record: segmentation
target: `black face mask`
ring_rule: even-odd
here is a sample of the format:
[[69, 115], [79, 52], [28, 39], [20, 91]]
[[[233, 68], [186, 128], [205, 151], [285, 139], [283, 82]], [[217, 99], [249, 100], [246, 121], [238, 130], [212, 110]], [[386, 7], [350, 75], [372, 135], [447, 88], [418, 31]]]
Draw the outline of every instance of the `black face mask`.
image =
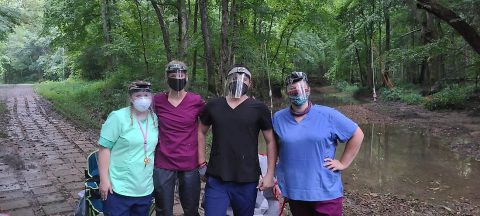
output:
[[185, 88], [186, 84], [186, 79], [182, 79], [168, 78], [168, 80], [167, 81], [170, 88], [176, 91], [179, 91]]
[[[236, 89], [237, 87], [236, 82], [231, 82], [228, 87], [230, 91], [231, 94], [234, 95], [235, 95], [235, 93], [237, 89]], [[244, 83], [243, 84], [242, 90], [241, 94], [244, 95], [247, 93], [248, 89], [248, 85]]]

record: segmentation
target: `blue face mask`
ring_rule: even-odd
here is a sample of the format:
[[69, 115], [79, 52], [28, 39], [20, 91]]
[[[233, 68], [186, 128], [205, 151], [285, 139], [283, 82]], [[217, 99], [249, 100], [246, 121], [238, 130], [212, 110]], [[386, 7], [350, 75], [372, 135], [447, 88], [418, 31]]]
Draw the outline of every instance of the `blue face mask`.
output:
[[296, 106], [301, 106], [307, 102], [308, 100], [309, 95], [308, 94], [303, 96], [297, 95], [293, 96], [289, 96], [289, 98], [292, 104]]

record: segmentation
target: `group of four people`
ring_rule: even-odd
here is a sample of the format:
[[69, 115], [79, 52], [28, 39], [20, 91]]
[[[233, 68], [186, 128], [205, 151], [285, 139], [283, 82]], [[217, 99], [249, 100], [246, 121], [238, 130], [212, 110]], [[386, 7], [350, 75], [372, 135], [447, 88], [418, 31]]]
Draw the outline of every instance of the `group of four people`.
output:
[[[307, 75], [302, 72], [294, 72], [286, 78], [286, 91], [291, 103], [289, 107], [275, 113], [272, 119], [269, 109], [265, 104], [247, 95], [248, 89], [252, 87], [252, 73], [247, 67], [239, 65], [232, 68], [227, 75], [227, 96], [213, 99], [205, 103], [200, 96], [185, 90], [188, 80], [186, 64], [179, 61], [172, 61], [166, 65], [166, 79], [170, 90], [153, 95], [150, 83], [142, 81], [131, 82], [128, 90], [130, 106], [112, 112], [102, 126], [99, 141], [100, 192], [104, 203], [104, 215], [147, 215], [154, 195], [157, 215], [173, 216], [174, 193], [177, 182], [180, 201], [185, 216], [197, 216], [200, 199], [201, 180], [206, 181], [205, 192], [205, 216], [226, 216], [227, 207], [231, 206], [235, 215], [253, 216], [257, 191], [273, 187], [277, 178], [281, 193], [288, 201], [293, 215], [341, 215], [343, 191], [340, 172], [349, 166], [358, 152], [364, 135], [358, 125], [334, 109], [313, 104], [308, 100], [310, 92]], [[267, 146], [267, 173], [261, 177], [258, 155], [258, 136], [261, 130]], [[208, 163], [206, 159], [206, 135], [212, 127], [212, 142]], [[337, 141], [347, 142], [340, 159], [335, 159]], [[277, 141], [279, 146], [277, 154]]]

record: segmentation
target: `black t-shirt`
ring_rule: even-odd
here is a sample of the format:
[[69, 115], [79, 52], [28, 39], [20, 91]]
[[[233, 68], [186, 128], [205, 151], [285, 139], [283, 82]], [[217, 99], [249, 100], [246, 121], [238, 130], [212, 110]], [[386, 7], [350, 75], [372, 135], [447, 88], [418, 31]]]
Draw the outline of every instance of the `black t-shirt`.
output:
[[272, 129], [272, 123], [269, 109], [265, 104], [249, 97], [234, 109], [231, 108], [224, 97], [210, 100], [206, 105], [204, 110], [200, 116], [200, 119], [203, 124], [212, 126], [213, 141], [207, 171], [207, 175], [219, 178], [224, 181], [229, 181], [242, 183], [259, 181], [258, 180], [261, 173], [258, 160], [258, 137], [260, 130], [265, 130]]

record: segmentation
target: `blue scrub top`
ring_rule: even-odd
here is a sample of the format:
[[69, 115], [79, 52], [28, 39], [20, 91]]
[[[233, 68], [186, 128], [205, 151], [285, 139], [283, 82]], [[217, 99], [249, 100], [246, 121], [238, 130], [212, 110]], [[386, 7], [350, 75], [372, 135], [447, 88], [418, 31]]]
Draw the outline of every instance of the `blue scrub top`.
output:
[[314, 105], [311, 109], [301, 121], [297, 123], [288, 108], [276, 112], [273, 119], [273, 124], [274, 130], [279, 139], [279, 159], [276, 172], [278, 181], [282, 195], [294, 200], [311, 201], [322, 201], [335, 199], [343, 196], [343, 189], [340, 170], [333, 172], [323, 166], [325, 157], [334, 159], [337, 145], [337, 141], [344, 142], [348, 141], [353, 135], [358, 125], [335, 109], [326, 106]]

